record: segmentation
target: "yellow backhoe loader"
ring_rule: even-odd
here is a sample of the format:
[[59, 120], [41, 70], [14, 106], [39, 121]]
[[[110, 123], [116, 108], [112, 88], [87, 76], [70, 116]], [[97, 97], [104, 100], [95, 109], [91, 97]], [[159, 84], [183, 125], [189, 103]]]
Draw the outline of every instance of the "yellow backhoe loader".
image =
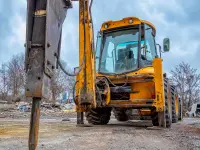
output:
[[60, 61], [60, 49], [62, 33], [62, 26], [68, 9], [72, 8], [72, 0], [27, 0], [27, 24], [26, 47], [26, 61], [25, 61], [27, 77], [26, 92], [26, 96], [33, 98], [29, 138], [29, 149], [35, 149], [37, 144], [39, 123], [40, 105], [41, 99], [47, 99], [50, 94], [50, 80], [53, 76], [55, 69], [59, 67], [68, 75], [72, 76], [76, 76], [76, 82], [74, 86], [74, 101], [77, 106], [77, 124], [84, 124], [84, 111], [87, 120], [90, 124], [101, 125], [109, 123], [112, 109], [115, 116], [118, 121], [127, 121], [130, 117], [132, 109], [137, 109], [141, 116], [151, 116], [153, 126], [170, 127], [172, 122], [177, 122], [178, 118], [181, 118], [180, 112], [181, 104], [176, 91], [175, 86], [169, 84], [167, 77], [163, 72], [161, 53], [170, 51], [170, 41], [167, 37], [163, 42], [163, 52], [160, 45], [158, 49], [155, 42], [156, 30], [154, 25], [147, 21], [134, 17], [129, 17], [116, 21], [107, 21], [103, 23], [97, 36], [96, 49], [94, 45], [94, 36], [92, 16], [91, 14], [92, 0], [75, 0], [79, 2], [79, 67], [76, 68], [73, 74], [66, 71]]

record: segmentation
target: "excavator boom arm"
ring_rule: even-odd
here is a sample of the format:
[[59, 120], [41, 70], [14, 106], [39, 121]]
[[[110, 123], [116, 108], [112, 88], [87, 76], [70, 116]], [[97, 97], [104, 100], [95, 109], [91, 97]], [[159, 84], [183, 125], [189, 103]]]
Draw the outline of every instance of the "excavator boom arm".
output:
[[[32, 109], [30, 126], [29, 139], [29, 149], [35, 149], [37, 145], [38, 134], [39, 126], [40, 104], [41, 100], [50, 98], [50, 82], [53, 77], [55, 69], [61, 64], [59, 59], [61, 45], [62, 31], [62, 25], [65, 19], [68, 9], [72, 8], [72, 4], [71, 0], [27, 0], [27, 16], [26, 39], [26, 49], [25, 60], [26, 76], [27, 80], [26, 85], [26, 97], [31, 97], [33, 102], [32, 103]], [[93, 35], [93, 29], [91, 17], [91, 4], [89, 7], [89, 0], [79, 0], [79, 47], [79, 57], [80, 63], [79, 72], [76, 74], [78, 83], [76, 88], [79, 96], [77, 102], [80, 106], [76, 108], [78, 112], [83, 112], [85, 107], [91, 106], [95, 107], [95, 68], [94, 60], [95, 56], [94, 52]], [[62, 66], [59, 67], [63, 68]]]

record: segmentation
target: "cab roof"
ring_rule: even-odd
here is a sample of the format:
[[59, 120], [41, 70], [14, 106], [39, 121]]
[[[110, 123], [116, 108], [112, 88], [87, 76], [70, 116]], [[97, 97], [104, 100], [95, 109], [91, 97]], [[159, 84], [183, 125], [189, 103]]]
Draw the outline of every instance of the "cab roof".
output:
[[[145, 20], [140, 20], [139, 18], [135, 17], [126, 17], [128, 18], [124, 18], [121, 20], [113, 21], [111, 20], [103, 23], [101, 29], [101, 31], [103, 31], [116, 28], [123, 27], [132, 26], [136, 25], [141, 24], [143, 23], [149, 25], [153, 30], [155, 36], [156, 34], [156, 30], [155, 26], [151, 23]], [[107, 29], [106, 27], [107, 25]]]

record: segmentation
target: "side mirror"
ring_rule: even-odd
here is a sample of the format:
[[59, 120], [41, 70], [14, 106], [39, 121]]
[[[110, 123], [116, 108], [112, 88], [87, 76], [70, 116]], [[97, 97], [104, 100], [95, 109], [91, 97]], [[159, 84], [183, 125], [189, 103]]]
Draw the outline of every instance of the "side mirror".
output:
[[170, 48], [170, 39], [169, 38], [165, 38], [163, 41], [163, 48], [164, 52], [169, 52]]

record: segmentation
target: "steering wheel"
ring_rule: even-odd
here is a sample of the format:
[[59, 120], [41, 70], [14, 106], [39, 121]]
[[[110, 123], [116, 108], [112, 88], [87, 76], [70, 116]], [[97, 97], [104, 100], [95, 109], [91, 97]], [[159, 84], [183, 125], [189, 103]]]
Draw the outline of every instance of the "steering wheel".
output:
[[124, 68], [125, 70], [126, 66], [123, 62], [119, 62], [115, 64], [117, 65], [115, 66], [119, 66], [118, 69], [123, 69]]

